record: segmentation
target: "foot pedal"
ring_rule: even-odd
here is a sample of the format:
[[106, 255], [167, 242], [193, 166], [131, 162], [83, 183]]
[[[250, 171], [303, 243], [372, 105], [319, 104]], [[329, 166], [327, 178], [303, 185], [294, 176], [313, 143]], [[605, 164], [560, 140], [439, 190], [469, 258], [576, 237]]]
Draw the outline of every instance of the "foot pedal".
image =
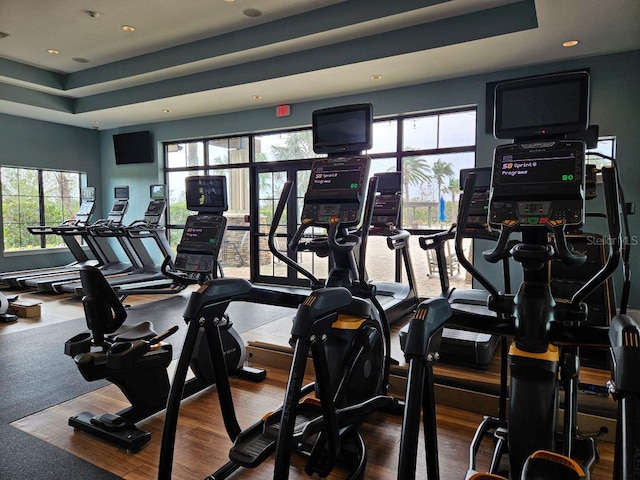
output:
[[274, 437], [272, 429], [263, 429], [263, 422], [259, 422], [245, 432], [241, 433], [236, 440], [229, 453], [229, 457], [231, 461], [241, 466], [248, 468], [253, 468], [262, 463], [268, 457], [274, 453], [276, 448], [277, 434]]
[[68, 424], [76, 430], [82, 431], [102, 439], [121, 448], [134, 452], [139, 450], [151, 440], [151, 433], [140, 430], [135, 425], [128, 422], [119, 422], [114, 419], [110, 427], [105, 426], [109, 423], [109, 418], [118, 416], [107, 414], [101, 416], [93, 414], [92, 412], [82, 412], [69, 418]]
[[242, 367], [236, 374], [238, 377], [252, 381], [259, 382], [265, 379], [267, 375], [266, 369], [260, 369], [246, 366], [242, 366]]

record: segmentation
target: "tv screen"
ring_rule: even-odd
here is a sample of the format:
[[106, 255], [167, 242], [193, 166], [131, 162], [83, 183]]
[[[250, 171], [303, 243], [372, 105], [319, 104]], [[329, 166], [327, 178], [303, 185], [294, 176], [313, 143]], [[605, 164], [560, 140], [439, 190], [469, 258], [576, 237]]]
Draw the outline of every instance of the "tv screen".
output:
[[331, 155], [349, 153], [359, 153], [372, 147], [372, 133], [373, 109], [371, 104], [354, 104], [313, 111], [312, 118], [313, 148], [315, 153]]
[[477, 168], [461, 169], [460, 172], [459, 184], [461, 190], [464, 190], [465, 183], [468, 173], [475, 173], [476, 175], [475, 191], [484, 191], [490, 188], [491, 183], [492, 167], [475, 167]]
[[401, 179], [401, 172], [385, 172], [383, 173], [377, 173], [373, 175], [378, 178], [378, 182], [377, 191], [385, 193], [394, 193], [401, 192], [402, 188]]
[[217, 212], [226, 211], [228, 207], [227, 201], [226, 176], [190, 176], [185, 179], [186, 187], [186, 201], [188, 210], [200, 212]]
[[588, 124], [589, 100], [589, 74], [585, 71], [554, 74], [509, 81], [498, 84], [495, 89], [494, 124], [494, 136], [499, 139], [539, 138], [586, 131]]
[[153, 143], [150, 131], [135, 132], [113, 135], [113, 140], [116, 164], [119, 165], [125, 164], [148, 163], [154, 163]]
[[127, 186], [116, 186], [118, 187], [114, 187], [114, 198], [119, 199], [128, 199], [129, 197], [129, 187]]
[[95, 199], [95, 187], [83, 187], [81, 191], [81, 196], [83, 201], [94, 201]]
[[165, 199], [165, 185], [161, 184], [156, 184], [154, 185], [150, 185], [150, 198], [153, 199]]

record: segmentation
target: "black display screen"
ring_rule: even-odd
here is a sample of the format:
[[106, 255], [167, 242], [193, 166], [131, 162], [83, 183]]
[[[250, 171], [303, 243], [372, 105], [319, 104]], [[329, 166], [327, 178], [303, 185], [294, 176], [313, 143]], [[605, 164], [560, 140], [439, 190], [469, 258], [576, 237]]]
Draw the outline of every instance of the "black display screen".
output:
[[320, 154], [325, 153], [330, 154], [344, 152], [359, 152], [372, 148], [372, 104], [356, 104], [313, 111], [312, 118], [312, 124], [313, 146], [314, 152]]
[[499, 164], [500, 172], [493, 177], [502, 185], [564, 183], [574, 183], [581, 180], [576, 171], [576, 153], [572, 151], [557, 151], [551, 156], [544, 156], [534, 153], [516, 155], [509, 153], [502, 156]]
[[589, 73], [583, 71], [548, 75], [511, 81], [497, 85], [495, 92], [495, 116], [494, 133], [497, 138], [507, 139], [541, 137], [560, 134], [582, 132], [586, 130], [588, 123], [589, 99]]
[[227, 198], [226, 177], [222, 176], [195, 176], [185, 178], [186, 188], [186, 197], [187, 209], [192, 211], [205, 212], [223, 211], [228, 209]]
[[114, 188], [114, 197], [117, 199], [128, 199], [129, 197], [129, 187], [127, 186], [119, 186]]
[[464, 190], [466, 180], [468, 173], [474, 173], [476, 176], [475, 191], [481, 191], [488, 190], [491, 184], [491, 167], [477, 167], [479, 168], [461, 169], [460, 172], [460, 178], [459, 182], [461, 190]]
[[220, 226], [218, 225], [213, 226], [209, 224], [203, 225], [194, 222], [193, 224], [185, 226], [181, 240], [181, 244], [207, 244], [212, 246], [216, 246], [220, 233]]
[[315, 191], [322, 190], [345, 190], [357, 192], [362, 189], [361, 180], [362, 182], [362, 165], [352, 164], [344, 165], [327, 165], [319, 167], [312, 171], [312, 178], [310, 183], [311, 189]]

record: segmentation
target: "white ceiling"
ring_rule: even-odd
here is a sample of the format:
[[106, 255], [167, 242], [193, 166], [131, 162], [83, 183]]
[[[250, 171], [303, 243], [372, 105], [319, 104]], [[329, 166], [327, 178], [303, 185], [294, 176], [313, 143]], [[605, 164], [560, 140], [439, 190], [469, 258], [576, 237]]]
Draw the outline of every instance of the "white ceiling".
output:
[[[0, 0], [0, 31], [9, 35], [0, 39], [0, 112], [77, 126], [102, 129], [257, 108], [430, 82], [455, 77], [573, 58], [640, 49], [640, 0], [629, 0], [371, 0], [101, 0]], [[577, 47], [562, 48], [562, 41], [579, 39]], [[246, 10], [262, 11], [261, 17], [246, 16]], [[135, 32], [123, 32], [121, 25], [134, 25]], [[47, 54], [47, 48], [60, 50], [58, 55]], [[382, 75], [382, 80], [371, 80], [371, 75]]]

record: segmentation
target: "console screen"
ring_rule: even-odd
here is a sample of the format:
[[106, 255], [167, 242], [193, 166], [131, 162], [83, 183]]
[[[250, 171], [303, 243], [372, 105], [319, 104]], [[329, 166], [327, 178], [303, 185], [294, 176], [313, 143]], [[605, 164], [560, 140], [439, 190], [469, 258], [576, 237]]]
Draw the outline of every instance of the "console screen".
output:
[[496, 179], [500, 184], [540, 184], [570, 182], [575, 182], [578, 178], [576, 175], [576, 156], [575, 152], [569, 151], [559, 151], [550, 156], [544, 156], [534, 153], [530, 153], [515, 155], [511, 153], [502, 155], [500, 166], [500, 172]]
[[328, 165], [319, 167], [313, 171], [313, 177], [310, 183], [311, 189], [315, 191], [320, 190], [350, 190], [356, 192], [362, 189], [361, 181], [362, 173], [362, 165], [352, 164], [344, 165]]

